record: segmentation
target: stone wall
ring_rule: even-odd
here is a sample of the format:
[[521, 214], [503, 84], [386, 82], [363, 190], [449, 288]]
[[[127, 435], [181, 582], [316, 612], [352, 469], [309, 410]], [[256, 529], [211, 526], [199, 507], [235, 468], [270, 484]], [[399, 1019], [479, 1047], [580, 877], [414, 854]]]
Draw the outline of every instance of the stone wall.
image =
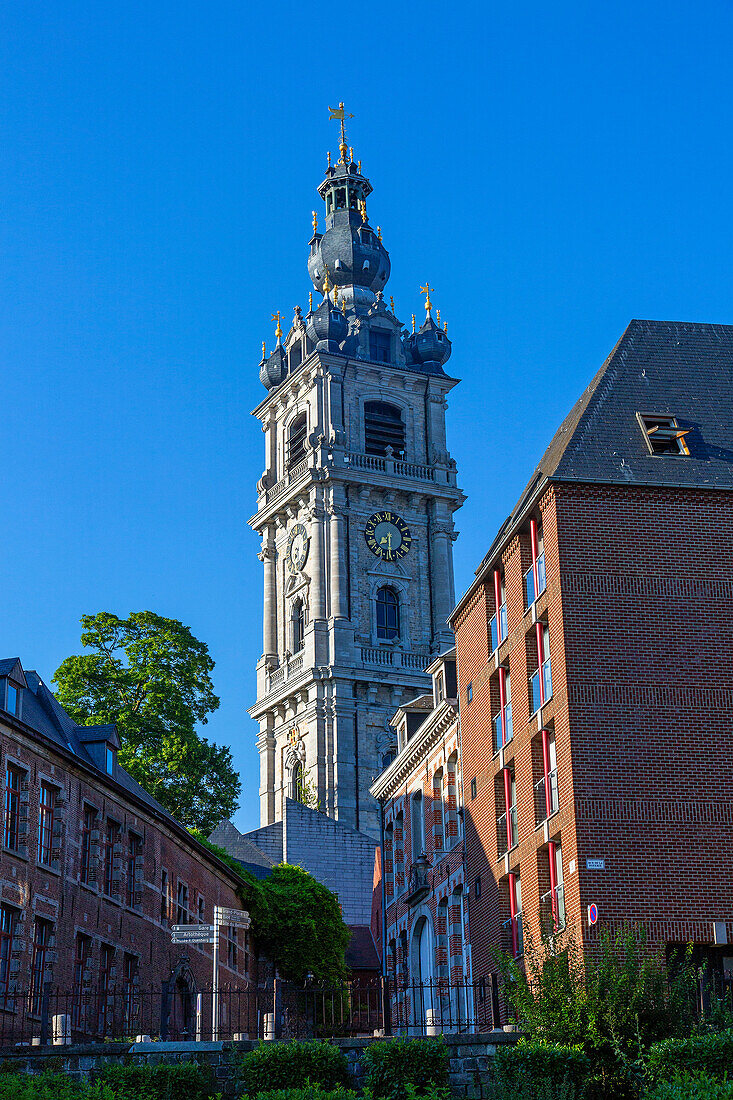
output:
[[[242, 1092], [237, 1086], [235, 1068], [237, 1055], [252, 1049], [257, 1045], [254, 1041], [237, 1042], [138, 1043], [131, 1047], [116, 1043], [61, 1048], [52, 1046], [33, 1049], [0, 1048], [0, 1066], [16, 1072], [35, 1073], [51, 1070], [77, 1079], [90, 1077], [104, 1065], [117, 1064], [172, 1064], [192, 1061], [212, 1067], [224, 1100], [235, 1100]], [[498, 1045], [515, 1043], [519, 1037], [516, 1033], [494, 1032], [484, 1034], [444, 1036], [449, 1049], [451, 1093], [458, 1100], [480, 1100], [489, 1094], [492, 1061]], [[359, 1090], [363, 1087], [362, 1055], [367, 1046], [373, 1041], [391, 1041], [364, 1038], [333, 1040], [347, 1056], [351, 1086]]]

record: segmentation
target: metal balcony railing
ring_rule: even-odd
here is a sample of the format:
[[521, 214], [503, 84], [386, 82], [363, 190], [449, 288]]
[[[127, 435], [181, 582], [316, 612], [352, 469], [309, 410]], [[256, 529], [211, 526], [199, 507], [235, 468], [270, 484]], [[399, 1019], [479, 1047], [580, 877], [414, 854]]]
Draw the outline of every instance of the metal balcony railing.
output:
[[426, 858], [420, 858], [410, 866], [407, 887], [405, 893], [405, 903], [409, 906], [416, 904], [429, 893], [431, 886], [429, 875], [429, 865]]
[[[547, 777], [543, 776], [535, 786], [536, 825], [540, 825], [558, 810], [558, 782], [557, 769], [553, 769]], [[546, 797], [549, 790], [549, 799]]]
[[[564, 929], [566, 925], [566, 916], [564, 894], [564, 883], [558, 883], [555, 888], [542, 895], [540, 901], [540, 922], [542, 933], [544, 937], [556, 934]], [[554, 894], [554, 907], [553, 904], [553, 892]]]
[[507, 703], [504, 709], [503, 718], [501, 711], [496, 714], [493, 719], [494, 744], [497, 751], [512, 740], [513, 734], [511, 703]]
[[534, 568], [531, 566], [524, 576], [525, 586], [526, 605], [528, 609], [546, 588], [545, 559], [544, 551], [538, 556], [537, 563], [537, 573], [538, 583], [537, 592], [535, 592], [534, 573]]
[[515, 804], [509, 811], [509, 829], [507, 832], [507, 813], [505, 812], [497, 818], [497, 845], [498, 855], [502, 856], [517, 844], [518, 840], [517, 823], [517, 808]]
[[[546, 704], [552, 696], [552, 682], [550, 658], [547, 658], [543, 663], [541, 669], [536, 671], [532, 677], [531, 682], [532, 708], [532, 713], [536, 713], [540, 706]], [[540, 687], [540, 674], [542, 675], [544, 691], [544, 699], [541, 698]]]
[[497, 617], [495, 613], [490, 620], [490, 631], [492, 652], [504, 641], [508, 634], [507, 607], [504, 601], [499, 610], [499, 623], [500, 631], [497, 635]]

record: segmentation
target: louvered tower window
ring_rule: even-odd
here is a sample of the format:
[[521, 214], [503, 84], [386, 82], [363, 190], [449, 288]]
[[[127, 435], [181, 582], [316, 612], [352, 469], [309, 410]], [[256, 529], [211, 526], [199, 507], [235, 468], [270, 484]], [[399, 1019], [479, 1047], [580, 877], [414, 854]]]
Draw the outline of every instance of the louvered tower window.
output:
[[385, 456], [387, 446], [391, 446], [393, 454], [397, 456], [402, 456], [405, 448], [405, 427], [400, 409], [388, 403], [374, 401], [365, 403], [364, 409], [365, 427], [365, 454], [380, 456]]
[[288, 440], [288, 467], [291, 468], [303, 460], [306, 456], [305, 444], [307, 431], [307, 422], [306, 415], [302, 414], [295, 419], [290, 426]]

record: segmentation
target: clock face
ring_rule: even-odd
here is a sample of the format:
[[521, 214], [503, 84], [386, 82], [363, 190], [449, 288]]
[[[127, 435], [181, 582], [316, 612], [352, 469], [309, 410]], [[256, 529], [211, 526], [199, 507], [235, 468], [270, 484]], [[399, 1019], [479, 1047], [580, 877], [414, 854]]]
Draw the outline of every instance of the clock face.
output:
[[368, 547], [377, 557], [390, 562], [403, 558], [408, 552], [411, 546], [412, 538], [410, 531], [405, 523], [396, 513], [389, 511], [385, 511], [372, 514], [365, 527], [364, 534]]
[[309, 541], [306, 529], [302, 524], [296, 524], [292, 529], [289, 536], [287, 550], [287, 561], [291, 572], [297, 572], [302, 569], [307, 559], [309, 546]]

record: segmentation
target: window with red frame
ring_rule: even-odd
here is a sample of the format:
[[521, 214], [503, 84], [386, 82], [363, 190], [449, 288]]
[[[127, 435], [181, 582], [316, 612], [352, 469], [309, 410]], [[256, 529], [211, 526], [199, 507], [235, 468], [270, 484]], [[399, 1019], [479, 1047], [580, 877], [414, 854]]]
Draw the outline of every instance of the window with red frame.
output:
[[38, 840], [38, 859], [41, 864], [50, 865], [52, 861], [52, 845], [56, 794], [53, 788], [47, 783], [41, 783], [39, 803]]
[[30, 1014], [39, 1016], [41, 1009], [41, 1001], [53, 925], [51, 921], [36, 917], [34, 927], [34, 934], [31, 967]]
[[89, 885], [92, 881], [92, 833], [96, 829], [97, 817], [97, 812], [93, 807], [85, 806], [84, 810], [81, 843], [81, 857], [80, 880], [83, 884]]
[[0, 1008], [5, 1009], [9, 1008], [10, 974], [12, 947], [12, 942], [15, 934], [18, 912], [11, 907], [3, 906], [0, 910]]
[[6, 769], [5, 784], [5, 796], [4, 800], [5, 806], [3, 844], [10, 849], [17, 850], [19, 846], [20, 822], [20, 802], [21, 780], [24, 773], [19, 769], [9, 764]]

